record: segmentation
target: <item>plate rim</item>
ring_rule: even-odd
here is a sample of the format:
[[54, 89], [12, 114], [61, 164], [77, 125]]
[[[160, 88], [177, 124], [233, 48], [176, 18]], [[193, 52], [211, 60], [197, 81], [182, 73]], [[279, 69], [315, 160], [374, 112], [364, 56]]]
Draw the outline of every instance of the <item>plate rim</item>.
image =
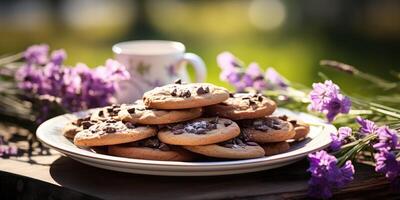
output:
[[[323, 134], [318, 135], [313, 138], [311, 142], [321, 137], [328, 138], [329, 140], [315, 148], [310, 147], [305, 149], [302, 147], [293, 151], [266, 157], [250, 159], [240, 160], [219, 161], [203, 162], [192, 162], [170, 161], [165, 161], [149, 160], [129, 158], [119, 157], [95, 153], [76, 147], [76, 149], [64, 148], [59, 147], [54, 144], [45, 137], [47, 131], [46, 129], [51, 123], [59, 118], [66, 117], [69, 115], [81, 115], [81, 114], [89, 111], [89, 110], [72, 113], [64, 114], [52, 118], [42, 123], [38, 128], [36, 132], [37, 138], [46, 145], [66, 155], [71, 156], [85, 157], [91, 159], [116, 163], [129, 164], [164, 167], [177, 167], [179, 168], [184, 167], [194, 169], [198, 167], [208, 168], [217, 167], [235, 167], [251, 165], [256, 165], [256, 166], [268, 163], [277, 163], [286, 161], [304, 156], [311, 152], [326, 148], [331, 142], [330, 138]], [[315, 120], [319, 121], [318, 125], [320, 125], [324, 128], [336, 129], [333, 125], [325, 122], [321, 119], [315, 116], [306, 113], [293, 111], [283, 108], [278, 108], [278, 110], [295, 115], [304, 115]], [[303, 148], [303, 152], [295, 152]], [[327, 131], [325, 130], [321, 130], [321, 134]]]

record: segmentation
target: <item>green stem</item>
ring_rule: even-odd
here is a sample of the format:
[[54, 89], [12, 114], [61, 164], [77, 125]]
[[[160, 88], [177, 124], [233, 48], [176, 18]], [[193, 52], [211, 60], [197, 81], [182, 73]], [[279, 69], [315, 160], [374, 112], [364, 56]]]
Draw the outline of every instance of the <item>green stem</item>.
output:
[[348, 144], [342, 146], [342, 150], [339, 152], [344, 151], [345, 153], [345, 149], [351, 149], [338, 158], [339, 162], [339, 166], [341, 166], [350, 158], [355, 156], [356, 154], [364, 149], [364, 147], [377, 137], [377, 135], [373, 134], [371, 134], [363, 138]]
[[22, 52], [20, 53], [13, 55], [0, 58], [0, 66], [14, 62], [18, 61], [19, 60], [23, 57], [23, 53]]

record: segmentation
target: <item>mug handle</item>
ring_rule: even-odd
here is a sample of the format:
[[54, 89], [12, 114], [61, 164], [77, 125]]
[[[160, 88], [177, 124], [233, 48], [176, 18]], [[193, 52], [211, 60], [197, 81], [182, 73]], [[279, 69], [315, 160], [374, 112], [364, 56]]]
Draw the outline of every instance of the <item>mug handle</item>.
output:
[[183, 57], [182, 61], [192, 64], [195, 70], [196, 76], [196, 82], [204, 82], [206, 78], [206, 74], [207, 72], [205, 64], [203, 60], [197, 55], [193, 53], [185, 53]]

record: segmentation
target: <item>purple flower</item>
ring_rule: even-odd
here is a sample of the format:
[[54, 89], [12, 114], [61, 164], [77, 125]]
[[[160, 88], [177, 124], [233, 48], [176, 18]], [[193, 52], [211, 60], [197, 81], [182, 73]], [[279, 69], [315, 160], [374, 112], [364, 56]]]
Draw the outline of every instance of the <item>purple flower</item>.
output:
[[42, 44], [40, 45], [34, 45], [28, 48], [24, 53], [24, 57], [28, 65], [37, 64], [41, 65], [45, 64], [48, 60], [49, 45]]
[[66, 59], [67, 55], [65, 51], [66, 50], [60, 49], [59, 50], [53, 51], [51, 55], [51, 58], [50, 59], [53, 64], [58, 65], [62, 65], [63, 61]]
[[391, 129], [390, 130], [388, 126], [383, 126], [379, 128], [378, 127], [377, 132], [379, 142], [373, 145], [374, 148], [380, 150], [380, 149], [384, 149], [388, 150], [388, 151], [397, 149], [399, 146], [397, 131]]
[[350, 99], [346, 97], [341, 94], [338, 94], [336, 98], [332, 98], [325, 106], [325, 110], [327, 111], [326, 115], [328, 119], [330, 122], [334, 120], [335, 116], [339, 114], [340, 113], [347, 113], [349, 112], [351, 107], [351, 103]]
[[258, 64], [253, 62], [254, 63], [249, 64], [249, 65], [246, 70], [246, 73], [244, 73], [254, 79], [259, 78], [257, 77], [262, 77], [263, 75], [263, 73]]
[[[243, 73], [241, 73], [241, 67], [236, 57], [230, 53], [228, 52], [224, 52], [220, 54], [219, 54], [217, 58], [217, 62], [219, 66], [222, 70], [220, 75], [220, 79], [226, 81], [227, 81], [232, 84], [237, 88], [239, 88], [235, 85], [237, 84], [241, 81]], [[241, 86], [238, 87], [241, 88]]]
[[217, 62], [221, 69], [225, 70], [226, 69], [238, 68], [242, 68], [241, 60], [240, 62], [232, 53], [228, 52], [221, 52], [217, 57]]
[[351, 128], [347, 127], [340, 127], [337, 132], [331, 133], [331, 137], [332, 141], [330, 147], [333, 151], [335, 151], [339, 150], [342, 145], [347, 137], [351, 136], [352, 130]]
[[379, 173], [384, 173], [386, 177], [390, 181], [392, 182], [399, 178], [400, 174], [400, 164], [398, 160], [397, 162], [395, 155], [383, 148], [380, 152], [374, 155], [376, 162], [375, 170]]
[[258, 64], [254, 62], [249, 65], [246, 70], [243, 68], [243, 64], [232, 54], [228, 52], [224, 52], [219, 54], [217, 58], [217, 62], [222, 70], [220, 74], [220, 79], [228, 82], [236, 88], [236, 91], [242, 92], [247, 88], [251, 88], [256, 90], [261, 91], [267, 88], [267, 84], [264, 78], [263, 73]]
[[374, 122], [367, 119], [364, 119], [359, 116], [356, 118], [356, 122], [361, 126], [359, 130], [359, 133], [362, 135], [366, 135], [375, 133], [377, 131], [378, 127]]
[[267, 88], [267, 83], [264, 81], [266, 80], [260, 79], [259, 80], [255, 80], [253, 83], [253, 88], [257, 91], [261, 91]]
[[122, 80], [128, 79], [130, 78], [130, 74], [129, 73], [126, 69], [124, 65], [113, 59], [107, 59], [105, 64], [107, 75], [109, 75], [109, 77], [107, 77], [117, 81]]
[[310, 166], [307, 171], [311, 173], [311, 178], [309, 182], [309, 195], [313, 197], [320, 198], [330, 198], [332, 195], [332, 190], [343, 187], [347, 184], [353, 180], [353, 176], [355, 171], [351, 161], [347, 161], [343, 167], [339, 168], [337, 165], [337, 159], [323, 150], [317, 152], [309, 154], [308, 158], [310, 162]]
[[278, 88], [285, 89], [288, 87], [288, 83], [287, 82], [274, 68], [270, 67], [266, 70], [265, 76], [265, 80], [266, 79], [269, 85], [270, 86], [274, 88]]
[[[94, 69], [90, 69], [86, 64], [79, 63], [74, 67], [68, 67], [62, 66], [63, 62], [67, 55], [64, 50], [58, 50], [53, 52], [49, 61], [47, 61], [48, 46], [45, 52], [44, 46], [34, 46], [27, 49], [26, 53], [32, 61], [27, 60], [28, 62], [37, 63], [37, 56], [46, 54], [46, 59], [47, 63], [40, 63], [43, 65], [35, 65], [31, 64], [23, 65], [14, 76], [18, 83], [18, 87], [26, 92], [26, 93], [36, 97], [52, 97], [47, 99], [57, 99], [57, 103], [70, 111], [77, 111], [77, 110], [103, 106], [110, 104], [113, 100], [113, 96], [118, 89], [118, 81], [129, 79], [130, 75], [124, 66], [115, 60], [109, 59], [106, 61], [105, 66], [100, 66]], [[41, 116], [38, 117], [39, 121], [45, 120], [52, 111], [50, 106], [41, 106]]]
[[267, 84], [265, 80], [264, 81], [263, 73], [258, 64], [253, 62], [248, 67], [242, 79], [247, 87], [251, 87], [256, 90], [259, 91], [261, 91], [267, 88]]
[[330, 80], [328, 80], [323, 83], [313, 83], [313, 89], [310, 93], [311, 104], [311, 109], [317, 111], [321, 112], [325, 114], [329, 122], [333, 121], [337, 114], [342, 113], [347, 113], [350, 111], [351, 103], [350, 99], [340, 93], [340, 88]]

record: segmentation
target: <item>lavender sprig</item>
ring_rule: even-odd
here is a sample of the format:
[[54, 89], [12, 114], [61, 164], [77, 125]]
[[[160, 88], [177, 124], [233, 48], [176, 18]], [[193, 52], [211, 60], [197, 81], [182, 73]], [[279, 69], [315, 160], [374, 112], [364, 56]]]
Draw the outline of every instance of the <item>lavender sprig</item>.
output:
[[[266, 87], [262, 92], [276, 100], [280, 106], [301, 111], [317, 111], [326, 115], [328, 121], [336, 124], [346, 126], [341, 128], [336, 132], [331, 134], [332, 142], [330, 148], [332, 155], [324, 151], [317, 152], [309, 155], [310, 163], [310, 167], [308, 171], [311, 173], [310, 186], [310, 195], [319, 198], [328, 198], [332, 196], [332, 191], [345, 185], [352, 180], [352, 176], [355, 171], [350, 161], [355, 161], [365, 164], [371, 164], [375, 166], [376, 172], [384, 174], [393, 185], [400, 189], [400, 152], [398, 139], [399, 134], [396, 130], [400, 130], [400, 110], [396, 108], [400, 106], [400, 99], [392, 95], [383, 96], [391, 99], [392, 107], [371, 101], [367, 98], [358, 98], [343, 94], [340, 90], [339, 86], [328, 80], [327, 80], [323, 83], [317, 83], [313, 85], [313, 89], [294, 83], [288, 84], [284, 91], [280, 88]], [[391, 82], [369, 74], [360, 71], [354, 67], [346, 64], [335, 61], [321, 61], [321, 65], [328, 66], [345, 73], [365, 79], [386, 90], [400, 89], [398, 83]], [[242, 77], [242, 73], [244, 72], [243, 65], [236, 65], [236, 69], [229, 72], [231, 77]], [[344, 182], [338, 181], [342, 179], [342, 175], [349, 178]], [[341, 168], [345, 168], [347, 173], [341, 174]], [[342, 114], [340, 118], [335, 117], [340, 113]], [[362, 114], [367, 119], [356, 115]], [[234, 84], [231, 80], [226, 79], [229, 83]], [[250, 90], [255, 89], [250, 87], [245, 90]], [[236, 78], [235, 82], [242, 79]], [[310, 112], [313, 114], [319, 114], [315, 112]], [[305, 109], [309, 105], [309, 110]]]
[[[104, 66], [100, 66], [92, 69], [80, 62], [74, 67], [64, 65], [64, 61], [67, 57], [67, 53], [61, 49], [50, 52], [49, 46], [45, 44], [30, 46], [23, 54], [23, 58], [22, 63], [13, 74], [11, 81], [14, 81], [18, 88], [13, 88], [15, 97], [32, 105], [18, 106], [33, 109], [33, 113], [37, 113], [37, 122], [39, 123], [53, 115], [65, 112], [103, 106], [113, 103], [115, 100], [113, 96], [118, 91], [118, 81], [129, 79], [130, 77], [124, 66], [112, 59], [108, 59]], [[10, 96], [10, 90], [0, 91], [0, 95]], [[0, 61], [17, 61], [8, 57]], [[7, 73], [8, 78], [13, 73]]]

